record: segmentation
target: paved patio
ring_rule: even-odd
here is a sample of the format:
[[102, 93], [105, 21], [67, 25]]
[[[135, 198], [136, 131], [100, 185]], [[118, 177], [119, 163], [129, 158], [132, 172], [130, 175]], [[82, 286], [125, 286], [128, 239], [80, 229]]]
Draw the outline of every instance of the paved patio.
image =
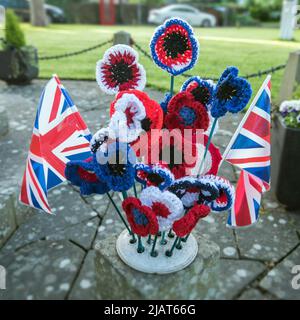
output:
[[[0, 106], [5, 107], [9, 120], [9, 133], [0, 137], [0, 264], [7, 269], [7, 290], [0, 290], [0, 299], [93, 299], [101, 297], [101, 288], [97, 287], [96, 252], [95, 248], [109, 235], [119, 233], [123, 228], [107, 198], [103, 196], [81, 197], [75, 189], [66, 184], [50, 192], [50, 203], [56, 215], [50, 216], [18, 204], [17, 199], [38, 102], [45, 81], [39, 80], [28, 86], [20, 87], [7, 85], [0, 81]], [[203, 290], [203, 297], [207, 299], [300, 299], [300, 290], [293, 290], [291, 283], [293, 278], [292, 269], [294, 265], [300, 265], [300, 212], [288, 212], [273, 199], [269, 192], [264, 196], [260, 222], [252, 228], [235, 232], [225, 227], [227, 215], [212, 214], [201, 222], [197, 228], [201, 235], [219, 245], [221, 250], [221, 258], [218, 263], [218, 273], [210, 287]], [[63, 81], [92, 133], [107, 123], [108, 117], [108, 109], [111, 97], [102, 95], [95, 82]], [[240, 120], [240, 116], [232, 116], [223, 119], [218, 133], [213, 141], [224, 150]], [[225, 164], [219, 173], [236, 183], [238, 173], [230, 166]], [[151, 97], [160, 101], [164, 94], [151, 90], [147, 90]], [[119, 201], [118, 195], [114, 195], [116, 201]], [[122, 296], [126, 300], [126, 290]]]

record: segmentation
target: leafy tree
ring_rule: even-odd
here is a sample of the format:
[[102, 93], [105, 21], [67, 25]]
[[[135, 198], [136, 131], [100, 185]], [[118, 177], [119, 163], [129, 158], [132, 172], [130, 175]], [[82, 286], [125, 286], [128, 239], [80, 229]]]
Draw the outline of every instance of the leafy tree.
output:
[[21, 29], [18, 17], [15, 14], [12, 10], [8, 9], [6, 12], [6, 18], [5, 35], [5, 39], [6, 41], [8, 46], [14, 47], [19, 49], [20, 48], [26, 45], [25, 37], [23, 32]]
[[248, 0], [247, 7], [248, 7], [252, 17], [261, 21], [267, 21], [271, 19], [271, 12], [280, 10], [282, 5], [282, 0]]

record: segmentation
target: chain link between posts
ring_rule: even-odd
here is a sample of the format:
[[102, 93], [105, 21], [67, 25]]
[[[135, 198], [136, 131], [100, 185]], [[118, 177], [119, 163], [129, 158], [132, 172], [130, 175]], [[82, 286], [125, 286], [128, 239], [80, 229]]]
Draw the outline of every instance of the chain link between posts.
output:
[[[265, 75], [272, 74], [276, 72], [277, 71], [284, 69], [286, 66], [286, 64], [280, 64], [280, 65], [261, 71], [256, 71], [258, 72], [247, 75], [241, 77], [248, 79], [254, 78], [261, 77]], [[152, 61], [152, 59], [151, 55], [138, 44], [132, 39], [133, 46], [146, 57]], [[200, 77], [204, 80], [210, 80], [217, 81], [220, 79], [216, 77]], [[194, 76], [186, 73], [181, 75], [182, 76], [186, 78], [189, 78]]]
[[[68, 52], [63, 54], [48, 56], [39, 56], [39, 60], [43, 61], [48, 60], [56, 60], [75, 56], [83, 54], [100, 48], [105, 46], [106, 45], [113, 43], [113, 39], [111, 39], [96, 45], [80, 50], [72, 52]], [[280, 65], [266, 69], [262, 71], [258, 71], [254, 73], [242, 76], [243, 78], [248, 79], [255, 78], [259, 78], [265, 75], [274, 73], [285, 68], [287, 64], [280, 64]], [[131, 38], [131, 43], [133, 47], [134, 47], [147, 58], [152, 61], [152, 58], [150, 54]], [[210, 80], [217, 81], [220, 79], [216, 77], [202, 77], [202, 79], [206, 80]], [[182, 76], [186, 78], [189, 78], [193, 76], [191, 75], [186, 73], [181, 75]], [[4, 44], [8, 44], [4, 38], [0, 38], [0, 41], [4, 43]]]

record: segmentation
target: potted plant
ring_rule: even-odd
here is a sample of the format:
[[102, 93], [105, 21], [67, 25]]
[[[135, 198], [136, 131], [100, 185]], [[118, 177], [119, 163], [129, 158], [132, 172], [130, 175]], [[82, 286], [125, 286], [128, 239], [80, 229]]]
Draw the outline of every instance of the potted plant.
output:
[[296, 96], [299, 100], [286, 101], [281, 104], [279, 111], [275, 116], [273, 128], [272, 149], [272, 181], [273, 189], [278, 200], [278, 201], [287, 206], [287, 208], [292, 210], [300, 208], [300, 190], [299, 183], [300, 175], [300, 94]]
[[36, 48], [30, 46], [26, 46], [25, 36], [20, 27], [19, 20], [12, 10], [6, 10], [5, 38], [3, 41], [3, 49], [0, 53], [0, 79], [12, 84], [25, 84], [30, 82], [30, 81], [38, 76], [38, 57]]

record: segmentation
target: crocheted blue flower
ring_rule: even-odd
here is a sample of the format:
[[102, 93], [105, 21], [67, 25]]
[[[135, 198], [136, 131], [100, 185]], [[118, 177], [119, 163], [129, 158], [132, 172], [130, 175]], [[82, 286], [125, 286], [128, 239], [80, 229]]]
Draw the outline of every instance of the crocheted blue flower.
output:
[[164, 99], [160, 104], [161, 107], [164, 113], [167, 113], [169, 103], [172, 98], [171, 94], [169, 93], [171, 92], [167, 92], [165, 95]]
[[199, 50], [199, 45], [197, 40], [194, 35], [192, 27], [188, 23], [180, 19], [176, 18], [167, 20], [164, 24], [157, 28], [150, 43], [151, 54], [154, 61], [158, 66], [174, 76], [181, 74], [190, 69], [194, 66], [198, 58]]
[[225, 115], [227, 112], [236, 113], [240, 111], [245, 108], [248, 103], [250, 99], [252, 94], [252, 90], [251, 86], [249, 82], [243, 78], [238, 77], [238, 69], [235, 67], [228, 67], [224, 72], [219, 80], [215, 90], [214, 91], [212, 104], [211, 113], [214, 118], [218, 118]]
[[96, 175], [102, 180], [106, 182], [111, 189], [119, 192], [126, 191], [132, 187], [134, 183], [135, 175], [135, 170], [134, 166], [136, 159], [135, 155], [133, 151], [129, 145], [122, 143], [117, 141], [108, 145], [108, 149], [106, 153], [99, 150], [93, 157], [94, 166]]
[[187, 91], [191, 93], [196, 101], [201, 103], [208, 110], [212, 101], [214, 86], [213, 82], [209, 80], [203, 80], [199, 77], [190, 77], [182, 86], [181, 91]]
[[135, 165], [136, 173], [136, 180], [146, 187], [147, 186], [156, 186], [162, 191], [169, 187], [173, 182], [174, 180], [174, 176], [169, 169], [158, 164], [154, 165], [137, 164]]
[[106, 183], [102, 181], [96, 176], [94, 168], [94, 164], [91, 157], [84, 161], [71, 161], [67, 163], [65, 171], [65, 175], [68, 181], [72, 184], [76, 186], [80, 187], [80, 191], [81, 195], [104, 194], [110, 191], [110, 189]]

